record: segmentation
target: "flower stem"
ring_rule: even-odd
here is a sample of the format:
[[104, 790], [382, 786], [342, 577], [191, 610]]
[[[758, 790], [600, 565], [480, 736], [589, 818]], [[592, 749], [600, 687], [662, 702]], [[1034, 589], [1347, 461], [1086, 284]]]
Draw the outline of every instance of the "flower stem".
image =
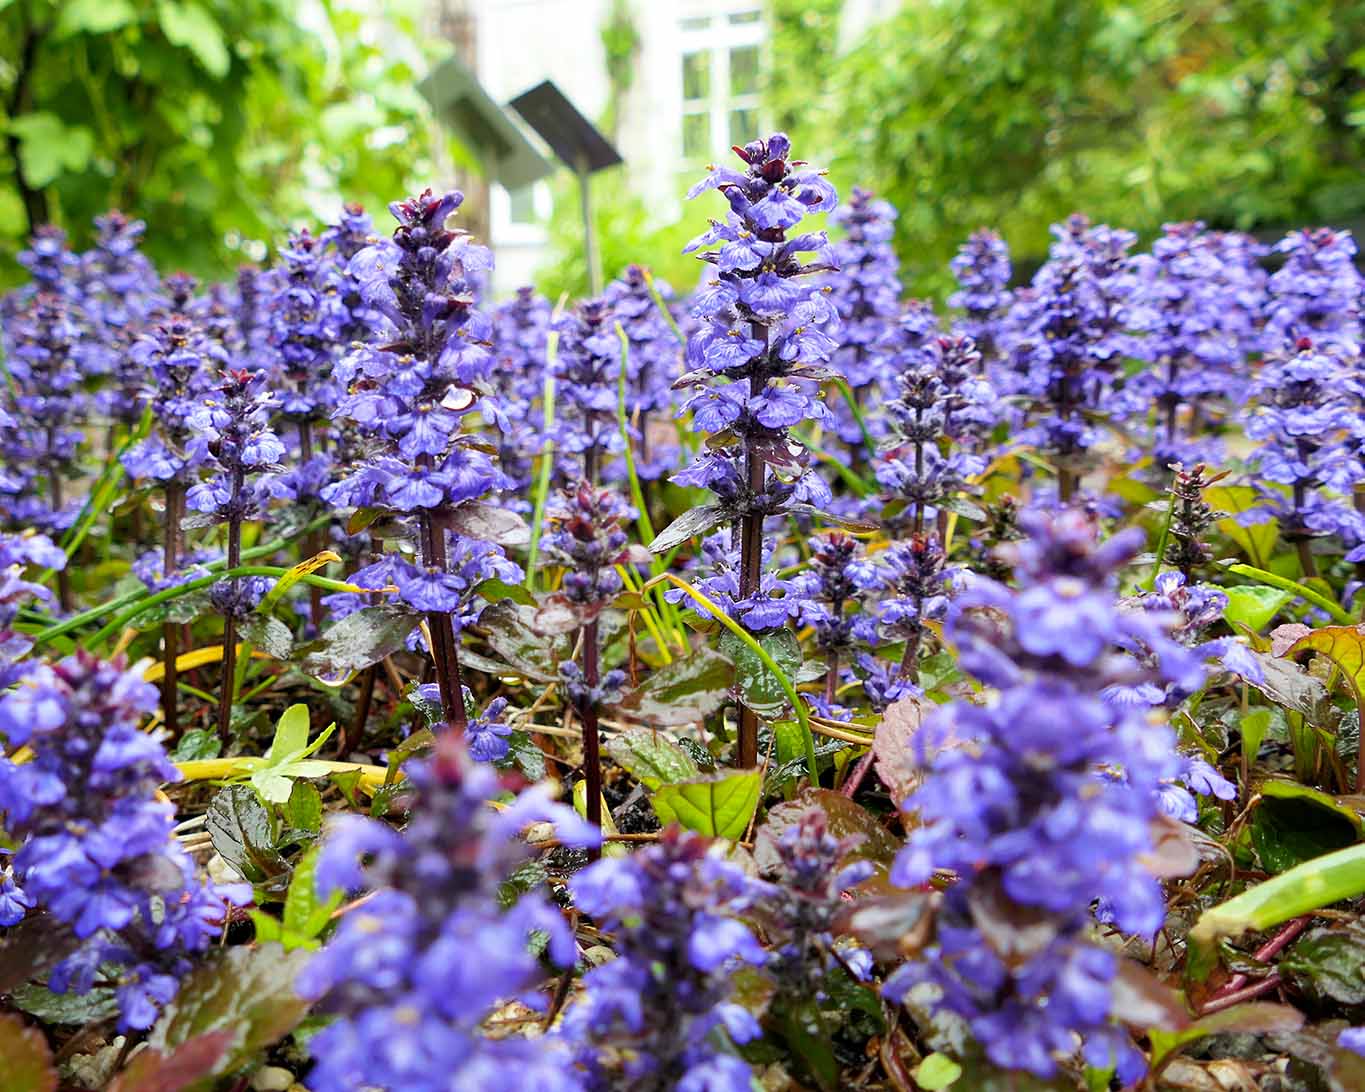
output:
[[[234, 595], [225, 616], [223, 643], [223, 655], [218, 717], [220, 738], [227, 740], [236, 685], [236, 599]], [[238, 464], [231, 471], [231, 498], [229, 504], [227, 563], [229, 571], [241, 566], [241, 500], [244, 478], [244, 470]]]
[[[179, 628], [177, 623], [169, 621], [163, 624], [164, 668], [162, 695], [163, 718], [166, 729], [172, 738], [179, 737], [178, 717], [177, 660], [179, 653]], [[171, 481], [166, 484], [164, 497], [165, 509], [163, 552], [163, 576], [170, 581], [179, 564], [178, 542], [181, 505], [185, 487], [179, 482]]]
[[[602, 827], [602, 781], [598, 711], [595, 701], [589, 701], [581, 711], [585, 783], [585, 813], [587, 821], [600, 831]], [[600, 682], [598, 624], [595, 620], [582, 626], [582, 656], [584, 680], [590, 690], [597, 687]], [[601, 850], [593, 850], [594, 855]]]

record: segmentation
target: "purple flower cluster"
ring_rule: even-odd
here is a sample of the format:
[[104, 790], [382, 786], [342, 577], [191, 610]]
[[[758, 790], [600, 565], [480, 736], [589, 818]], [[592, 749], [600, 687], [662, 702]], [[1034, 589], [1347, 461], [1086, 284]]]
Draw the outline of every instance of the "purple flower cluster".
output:
[[[1144, 1062], [1114, 1022], [1124, 1015], [1114, 983], [1119, 957], [1089, 941], [1092, 905], [1098, 898], [1104, 918], [1125, 931], [1151, 937], [1165, 919], [1161, 886], [1141, 860], [1151, 848], [1159, 786], [1179, 772], [1172, 733], [1149, 719], [1148, 710], [1106, 700], [1109, 687], [1170, 684], [1197, 687], [1204, 676], [1201, 656], [1170, 638], [1171, 620], [1163, 613], [1116, 609], [1115, 573], [1142, 546], [1143, 533], [1133, 529], [1096, 546], [1094, 524], [1077, 510], [1024, 516], [1021, 522], [1031, 537], [1013, 546], [1018, 591], [978, 577], [961, 593], [947, 624], [947, 637], [960, 649], [961, 665], [989, 688], [983, 703], [958, 700], [932, 714], [915, 743], [927, 777], [904, 805], [922, 820], [895, 862], [892, 878], [905, 886], [924, 884], [936, 869], [951, 869], [958, 877], [944, 894], [931, 947], [888, 979], [886, 993], [897, 1000], [921, 982], [933, 985], [940, 1005], [964, 1017], [994, 1063], [1048, 1077], [1083, 1036], [1087, 1060], [1101, 1068], [1117, 1063], [1121, 1081], [1134, 1080]], [[1028, 928], [996, 927], [1006, 922], [1028, 922]]]
[[[631, 426], [637, 476], [643, 481], [656, 481], [676, 466], [678, 457], [676, 443], [656, 447], [650, 424], [662, 413], [667, 415], [674, 407], [672, 384], [680, 373], [681, 345], [650, 291], [650, 276], [642, 266], [631, 264], [606, 288], [603, 298], [629, 342], [625, 398], [627, 416]], [[666, 300], [671, 293], [667, 285], [655, 281], [661, 299]]]
[[[805, 275], [829, 270], [828, 242], [824, 232], [789, 234], [807, 214], [833, 210], [837, 196], [821, 172], [789, 158], [790, 140], [782, 133], [736, 150], [747, 169], [715, 167], [688, 192], [689, 199], [715, 188], [731, 207], [724, 222], [717, 221], [684, 248], [717, 268], [717, 279], [695, 296], [693, 312], [701, 328], [688, 339], [685, 359], [689, 370], [675, 385], [689, 391], [681, 408], [692, 412], [695, 429], [714, 434], [689, 467], [672, 479], [681, 484], [705, 487], [717, 494], [726, 519], [749, 518], [756, 522], [785, 509], [792, 498], [823, 504], [829, 491], [805, 465], [805, 452], [788, 434], [792, 425], [828, 419], [817, 385], [834, 374], [828, 363], [838, 344], [830, 334], [839, 319], [826, 292], [801, 280]], [[814, 251], [820, 255], [814, 263], [803, 262], [801, 255]]]
[[[897, 259], [892, 244], [896, 211], [887, 201], [875, 199], [870, 191], [856, 186], [849, 200], [830, 214], [830, 223], [842, 229], [844, 236], [830, 248], [837, 270], [825, 279], [840, 320], [837, 337], [839, 346], [830, 359], [835, 371], [846, 381], [856, 403], [863, 411], [870, 411], [895, 390], [893, 359], [899, 344], [900, 285]], [[858, 462], [870, 457], [862, 431], [850, 407], [836, 394], [830, 399], [835, 430]], [[866, 419], [876, 437], [877, 416]]]
[[732, 999], [731, 971], [739, 965], [763, 965], [768, 953], [738, 916], [752, 906], [765, 888], [720, 854], [720, 845], [674, 826], [665, 831], [658, 842], [625, 857], [603, 859], [576, 875], [570, 885], [577, 906], [614, 935], [617, 957], [584, 975], [584, 996], [567, 1010], [559, 1034], [574, 1047], [590, 1092], [621, 1088], [686, 1092], [750, 1092], [751, 1067], [729, 1050], [729, 1041], [742, 1044], [761, 1034], [756, 1018]]
[[948, 300], [949, 305], [962, 310], [964, 314], [954, 328], [976, 341], [982, 354], [984, 366], [993, 362], [997, 337], [997, 322], [1009, 307], [1012, 296], [1007, 286], [1013, 273], [1008, 245], [997, 233], [988, 229], [981, 229], [971, 234], [950, 263], [950, 267], [960, 287]]
[[622, 450], [624, 442], [617, 427], [618, 383], [621, 366], [621, 345], [614, 326], [615, 316], [605, 297], [584, 301], [552, 325], [560, 336], [553, 368], [556, 385], [556, 415], [555, 444], [560, 457], [559, 474], [569, 482], [583, 477], [595, 485], [600, 480], [604, 456]]
[[1305, 336], [1317, 343], [1349, 343], [1356, 347], [1361, 339], [1361, 299], [1365, 281], [1355, 264], [1357, 248], [1351, 232], [1321, 228], [1290, 232], [1273, 250], [1286, 256], [1284, 264], [1269, 277], [1265, 316], [1264, 349], [1269, 352], [1279, 350]]
[[0, 534], [0, 692], [17, 680], [23, 668], [18, 662], [33, 645], [29, 639], [11, 628], [21, 607], [32, 601], [51, 602], [51, 592], [45, 587], [24, 578], [27, 566], [38, 565], [58, 570], [64, 569], [67, 561], [65, 553], [46, 536], [39, 534]]
[[790, 581], [790, 593], [799, 603], [799, 622], [813, 630], [816, 647], [824, 655], [827, 665], [823, 713], [832, 715], [842, 671], [848, 665], [855, 650], [876, 640], [875, 618], [860, 600], [865, 585], [859, 580], [870, 568], [859, 542], [844, 531], [831, 531], [814, 540], [808, 567]]
[[0, 925], [14, 925], [36, 906], [71, 928], [78, 944], [53, 967], [47, 985], [56, 992], [88, 993], [100, 981], [114, 978], [122, 1030], [150, 1028], [160, 1007], [171, 1000], [193, 954], [204, 952], [219, 936], [227, 902], [245, 903], [250, 889], [216, 887], [199, 881], [192, 860], [173, 837], [174, 809], [154, 797], [159, 784], [180, 777], [158, 741], [140, 728], [139, 721], [154, 710], [158, 693], [134, 671], [79, 653], [63, 661], [31, 667], [15, 688], [0, 696], [0, 732], [10, 747], [27, 746], [34, 754], [28, 763], [0, 758], [0, 803], [7, 832], [21, 842], [0, 888]]
[[533, 932], [543, 935], [550, 957], [561, 966], [572, 966], [576, 956], [573, 936], [560, 913], [540, 893], [525, 893], [505, 912], [500, 910], [499, 887], [528, 854], [515, 836], [532, 821], [552, 821], [562, 842], [581, 847], [597, 838], [570, 810], [551, 803], [540, 787], [525, 791], [507, 808], [495, 812], [486, 802], [501, 790], [497, 774], [489, 766], [469, 762], [455, 736], [442, 736], [431, 759], [406, 766], [413, 793], [410, 822], [402, 833], [377, 821], [351, 814], [332, 819], [316, 873], [321, 893], [372, 888], [375, 897], [343, 916], [336, 933], [305, 970], [297, 987], [338, 1017], [311, 1041], [315, 1065], [307, 1082], [314, 1092], [347, 1092], [360, 1087], [402, 1088], [407, 1092], [441, 1092], [452, 1087], [527, 1089], [566, 1092], [582, 1087], [564, 1047], [556, 1039], [488, 1038], [480, 1025], [500, 1003], [518, 999], [533, 1003], [544, 974], [528, 943]]
[[492, 314], [494, 362], [491, 369], [492, 396], [484, 401], [484, 416], [497, 431], [499, 467], [507, 482], [505, 502], [522, 512], [529, 512], [532, 506], [525, 498], [531, 487], [533, 461], [545, 441], [539, 426], [543, 416], [535, 412], [543, 396], [551, 309], [549, 302], [529, 287], [523, 287], [508, 301], [497, 306]]

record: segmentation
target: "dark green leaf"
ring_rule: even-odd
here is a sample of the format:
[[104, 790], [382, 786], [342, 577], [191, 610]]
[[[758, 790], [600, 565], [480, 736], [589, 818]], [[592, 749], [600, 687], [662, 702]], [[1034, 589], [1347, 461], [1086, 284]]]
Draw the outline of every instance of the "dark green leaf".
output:
[[489, 603], [497, 602], [505, 599], [509, 599], [517, 603], [530, 606], [535, 604], [534, 596], [522, 585], [509, 584], [497, 579], [488, 579], [477, 585], [474, 589], [474, 594]]
[[1253, 814], [1250, 826], [1252, 842], [1266, 871], [1272, 873], [1284, 872], [1300, 864], [1353, 844], [1358, 838], [1357, 828], [1338, 811], [1321, 805], [1306, 796], [1299, 799], [1280, 799], [1265, 796]]
[[206, 826], [215, 850], [242, 875], [253, 883], [263, 882], [287, 871], [287, 865], [275, 847], [273, 826], [268, 812], [254, 790], [247, 785], [229, 785], [220, 790], [211, 802], [207, 813]]
[[546, 762], [544, 752], [536, 744], [529, 733], [520, 729], [514, 729], [508, 737], [509, 751], [506, 761], [514, 762], [528, 779], [533, 782], [542, 780], [546, 774]]
[[335, 686], [352, 674], [380, 661], [386, 656], [405, 648], [407, 637], [417, 625], [416, 615], [407, 608], [390, 604], [366, 606], [341, 620], [316, 639], [299, 646], [295, 651], [304, 673]]
[[534, 628], [534, 608], [525, 607], [510, 601], [502, 601], [492, 605], [484, 611], [479, 620], [479, 627], [486, 635], [489, 645], [514, 672], [534, 681], [548, 682], [558, 679], [558, 663], [570, 656], [571, 640], [563, 635], [548, 640]]
[[281, 1040], [304, 1017], [309, 1005], [295, 994], [292, 983], [312, 955], [299, 949], [288, 953], [275, 943], [251, 947], [237, 946], [226, 949], [222, 955], [198, 968], [183, 982], [175, 1000], [166, 1009], [148, 1037], [151, 1048], [165, 1053], [205, 1033], [224, 1031], [232, 1034], [233, 1049], [214, 1067], [215, 1074], [233, 1070], [255, 1054]]
[[691, 756], [663, 734], [645, 729], [630, 729], [612, 737], [605, 748], [612, 759], [650, 790], [656, 790], [663, 785], [687, 780], [698, 776], [700, 770]]
[[693, 508], [676, 519], [655, 537], [654, 541], [649, 544], [650, 551], [655, 554], [662, 554], [681, 545], [694, 536], [703, 535], [720, 525], [727, 517], [725, 509], [719, 505], [704, 505]]
[[197, 728], [188, 731], [180, 738], [171, 757], [174, 762], [188, 761], [218, 757], [222, 748], [222, 742], [216, 730]]
[[724, 704], [735, 679], [735, 667], [729, 658], [704, 646], [652, 672], [638, 687], [626, 694], [619, 708], [628, 718], [658, 727], [690, 724], [701, 720]]
[[784, 996], [773, 1001], [769, 1011], [769, 1018], [783, 1040], [819, 1088], [831, 1092], [839, 1087], [839, 1068], [832, 1042], [818, 1003], [813, 997], [797, 1000]]
[[[726, 629], [720, 636], [717, 650], [734, 664], [736, 684], [741, 699], [746, 706], [762, 716], [776, 716], [787, 706], [787, 698], [779, 680], [771, 673], [750, 647]], [[757, 641], [789, 679], [795, 676], [801, 662], [801, 650], [794, 631], [785, 628], [757, 637]]]
[[273, 658], [279, 660], [287, 660], [292, 652], [293, 642], [293, 635], [288, 626], [277, 618], [260, 614], [251, 614], [241, 622], [240, 636], [243, 640], [257, 647]]
[[14, 1006], [48, 1024], [80, 1025], [113, 1017], [118, 1011], [118, 1003], [113, 990], [96, 989], [84, 994], [68, 993], [58, 994], [34, 982], [14, 990], [10, 998]]
[[1342, 928], [1317, 928], [1302, 936], [1277, 963], [1279, 971], [1315, 1003], [1321, 1005], [1331, 1003], [1350, 1006], [1365, 1005], [1365, 926], [1353, 921]]

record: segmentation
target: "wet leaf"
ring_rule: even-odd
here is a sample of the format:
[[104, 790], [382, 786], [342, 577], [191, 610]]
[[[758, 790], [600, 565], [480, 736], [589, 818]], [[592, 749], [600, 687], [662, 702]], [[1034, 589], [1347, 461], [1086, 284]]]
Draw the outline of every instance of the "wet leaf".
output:
[[1152, 1046], [1152, 1063], [1154, 1067], [1181, 1047], [1207, 1036], [1232, 1032], [1256, 1034], [1286, 1033], [1296, 1031], [1304, 1022], [1303, 1015], [1291, 1007], [1276, 1004], [1252, 1002], [1240, 1005], [1193, 1020], [1180, 1030], [1172, 1031], [1153, 1029], [1150, 1035]]
[[353, 674], [406, 647], [406, 639], [418, 623], [416, 614], [405, 607], [392, 604], [383, 604], [364, 607], [333, 625], [316, 639], [299, 646], [295, 649], [302, 672], [329, 685], [338, 686]]
[[924, 1092], [939, 1092], [950, 1087], [963, 1074], [962, 1066], [943, 1053], [934, 1052], [925, 1057], [914, 1071], [915, 1081]]
[[93, 1021], [111, 1018], [118, 1013], [118, 1001], [112, 990], [92, 990], [84, 994], [69, 993], [59, 994], [35, 983], [30, 983], [13, 991], [9, 999], [14, 1006], [47, 1024], [82, 1025]]
[[1218, 943], [1225, 938], [1234, 938], [1250, 931], [1263, 931], [1313, 910], [1365, 894], [1365, 845], [1358, 844], [1308, 862], [1248, 889], [1232, 899], [1203, 913], [1188, 935], [1189, 954], [1186, 965], [1186, 978], [1193, 982], [1204, 981], [1215, 964]]
[[1358, 1092], [1365, 1087], [1365, 1058], [1339, 1045], [1336, 1037], [1338, 1033], [1318, 1027], [1304, 1027], [1290, 1033], [1273, 1037], [1270, 1044], [1289, 1053], [1294, 1059], [1289, 1068], [1288, 1075], [1294, 1082], [1290, 1087], [1295, 1088], [1307, 1087], [1319, 1092]]
[[0, 1087], [6, 1092], [55, 1092], [58, 1086], [58, 1075], [53, 1065], [51, 1050], [41, 1030], [27, 1025], [18, 1015], [6, 1013], [0, 1015]]
[[285, 623], [276, 618], [260, 614], [252, 614], [242, 621], [240, 634], [243, 641], [255, 646], [274, 658], [280, 660], [287, 660], [292, 650], [293, 634]]
[[681, 545], [694, 536], [703, 535], [715, 528], [727, 519], [727, 513], [721, 505], [704, 505], [692, 509], [680, 516], [656, 536], [649, 546], [650, 551], [655, 554], [661, 554]]
[[229, 785], [219, 791], [208, 806], [206, 827], [216, 852], [246, 878], [254, 883], [261, 883], [287, 871], [287, 864], [275, 847], [273, 827], [269, 814], [254, 790], [246, 785]]
[[[721, 634], [718, 643], [718, 651], [734, 664], [736, 684], [741, 702], [760, 716], [771, 717], [780, 714], [787, 705], [787, 697], [780, 683], [749, 646], [727, 630]], [[800, 645], [793, 630], [784, 628], [756, 637], [756, 641], [790, 680], [796, 675], [802, 660]]]
[[613, 760], [650, 790], [657, 790], [663, 785], [696, 778], [701, 772], [692, 756], [663, 734], [646, 729], [630, 729], [611, 738], [606, 745], [607, 752]]
[[743, 836], [757, 807], [760, 795], [761, 775], [758, 770], [724, 772], [683, 782], [664, 785], [651, 796], [651, 802], [664, 825], [675, 822], [702, 835], [737, 840]]
[[151, 1048], [140, 1051], [109, 1087], [108, 1092], [180, 1092], [213, 1075], [232, 1044], [234, 1036], [230, 1030], [220, 1030], [199, 1035], [185, 1041], [167, 1055]]
[[907, 798], [918, 785], [918, 765], [915, 754], [915, 741], [925, 715], [932, 706], [919, 697], [908, 696], [895, 702], [887, 708], [875, 730], [873, 747], [876, 772], [891, 792], [892, 800], [899, 803]]
[[1258, 632], [1266, 626], [1280, 609], [1294, 598], [1291, 592], [1265, 585], [1241, 585], [1225, 587], [1221, 589], [1228, 599], [1228, 605], [1224, 612], [1224, 617], [1228, 622], [1242, 625], [1253, 632]]
[[180, 738], [171, 756], [172, 762], [179, 762], [213, 758], [218, 757], [222, 748], [222, 742], [216, 730], [198, 728], [189, 730]]
[[542, 635], [559, 635], [572, 633], [593, 619], [594, 613], [580, 604], [573, 603], [565, 594], [557, 593], [545, 597], [535, 611], [533, 626], [536, 632]]
[[1298, 865], [1351, 845], [1359, 839], [1359, 818], [1352, 813], [1337, 807], [1330, 797], [1291, 783], [1277, 782], [1273, 784], [1291, 789], [1282, 796], [1265, 795], [1252, 815], [1250, 826], [1251, 840], [1266, 872], [1282, 873]]
[[718, 652], [703, 646], [653, 672], [637, 687], [626, 694], [618, 709], [630, 719], [658, 727], [689, 724], [700, 721], [726, 703], [735, 678], [733, 662]]
[[517, 674], [534, 681], [547, 682], [558, 679], [558, 662], [568, 658], [571, 652], [571, 641], [563, 635], [549, 641], [534, 629], [535, 608], [525, 607], [511, 601], [501, 601], [484, 610], [478, 624], [494, 652]]
[[222, 956], [196, 969], [182, 984], [180, 991], [152, 1030], [148, 1043], [163, 1054], [207, 1033], [226, 1032], [232, 1035], [232, 1046], [213, 1068], [214, 1074], [233, 1070], [259, 1051], [273, 1045], [291, 1031], [306, 1014], [309, 1004], [295, 994], [292, 984], [312, 954], [301, 950], [287, 952], [276, 943], [249, 947], [239, 946], [228, 948]]
[[[332, 913], [342, 901], [343, 893], [337, 890], [325, 901], [318, 898], [316, 874], [321, 847], [316, 845], [302, 856], [295, 868], [285, 900], [282, 922], [286, 938], [291, 934], [310, 942], [314, 941], [326, 927]], [[286, 949], [294, 947], [316, 947], [315, 944], [285, 944]]]
[[1365, 719], [1365, 626], [1329, 626], [1316, 629], [1298, 639], [1282, 654], [1288, 659], [1310, 650], [1328, 658], [1340, 669], [1350, 688], [1358, 710]]
[[320, 791], [306, 780], [300, 779], [293, 781], [286, 807], [286, 813], [290, 826], [296, 829], [317, 833], [321, 827], [323, 809]]
[[1301, 937], [1277, 963], [1278, 971], [1317, 1004], [1333, 1003], [1350, 1006], [1365, 1005], [1365, 925], [1353, 921], [1342, 928], [1316, 928]]
[[1330, 724], [1336, 711], [1332, 706], [1325, 685], [1292, 661], [1253, 651], [1248, 651], [1261, 665], [1264, 678], [1260, 681], [1246, 680], [1274, 704], [1302, 713], [1311, 723], [1319, 725]]
[[492, 603], [507, 599], [525, 605], [534, 605], [535, 601], [533, 596], [525, 586], [517, 584], [510, 584], [497, 579], [488, 579], [477, 585], [473, 590], [474, 594], [488, 603]]
[[786, 830], [799, 822], [812, 808], [825, 813], [828, 833], [840, 840], [848, 839], [851, 843], [846, 860], [867, 860], [873, 862], [883, 874], [888, 870], [902, 843], [884, 829], [873, 814], [856, 802], [833, 790], [806, 787], [793, 800], [770, 808], [766, 819], [755, 834], [754, 857], [763, 874], [782, 876], [782, 862], [775, 845]]
[[475, 501], [463, 503], [449, 513], [447, 524], [450, 530], [468, 537], [510, 548], [522, 548], [529, 545], [530, 529], [525, 520], [517, 513], [493, 504]]

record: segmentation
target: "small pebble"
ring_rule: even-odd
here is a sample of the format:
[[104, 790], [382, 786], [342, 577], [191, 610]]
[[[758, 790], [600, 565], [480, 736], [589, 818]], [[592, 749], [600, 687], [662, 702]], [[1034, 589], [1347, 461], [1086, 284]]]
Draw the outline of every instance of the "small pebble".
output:
[[256, 1072], [250, 1082], [250, 1088], [255, 1092], [287, 1092], [294, 1084], [294, 1075], [288, 1070], [280, 1067], [266, 1066]]

